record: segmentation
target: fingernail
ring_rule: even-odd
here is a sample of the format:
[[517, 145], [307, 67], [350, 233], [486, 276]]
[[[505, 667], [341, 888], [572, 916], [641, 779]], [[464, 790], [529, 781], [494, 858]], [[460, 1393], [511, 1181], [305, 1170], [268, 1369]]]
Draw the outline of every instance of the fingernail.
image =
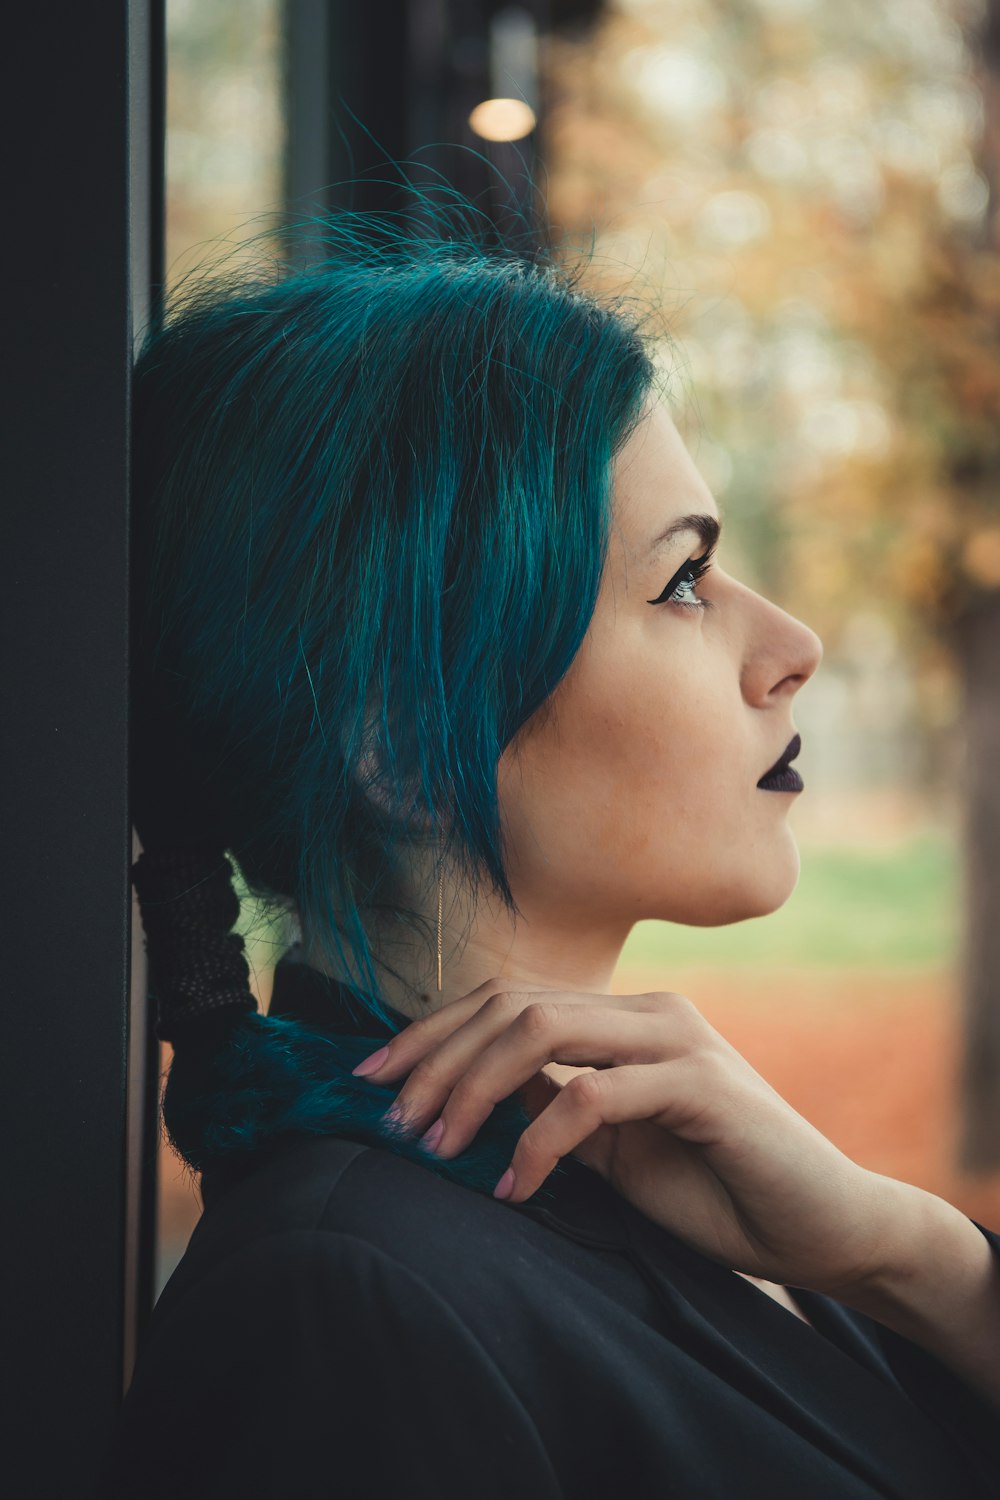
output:
[[445, 1125], [443, 1117], [439, 1117], [421, 1138], [419, 1143], [429, 1152], [435, 1151], [444, 1133]]
[[370, 1055], [355, 1067], [351, 1072], [357, 1076], [365, 1076], [378, 1070], [385, 1061], [388, 1055], [388, 1046], [383, 1046], [374, 1053]]
[[514, 1185], [514, 1174], [512, 1168], [508, 1168], [498, 1182], [493, 1192], [493, 1196], [498, 1199], [506, 1199], [512, 1193]]
[[383, 1119], [386, 1123], [393, 1125], [403, 1125], [403, 1113], [398, 1102], [394, 1102], [384, 1114]]

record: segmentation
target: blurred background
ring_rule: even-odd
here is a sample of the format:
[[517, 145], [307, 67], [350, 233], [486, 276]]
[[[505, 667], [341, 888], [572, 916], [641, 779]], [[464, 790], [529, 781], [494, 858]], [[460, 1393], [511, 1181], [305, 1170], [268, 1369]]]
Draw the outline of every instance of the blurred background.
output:
[[[167, 0], [167, 288], [213, 255], [239, 256], [240, 235], [280, 213], [339, 201], [334, 184], [382, 158], [362, 132], [488, 201], [491, 214], [528, 208], [556, 249], [594, 245], [593, 289], [629, 293], [662, 311], [657, 357], [670, 379], [673, 414], [726, 519], [722, 565], [816, 628], [826, 645], [822, 668], [795, 701], [805, 788], [789, 815], [803, 855], [799, 885], [780, 913], [720, 930], [641, 922], [624, 950], [615, 990], [680, 989], [797, 1109], [859, 1163], [934, 1191], [990, 1227], [1000, 1227], [1000, 260], [998, 241], [1000, 11], [975, 0], [562, 0], [506, 5], [480, 0], [394, 0], [358, 11], [343, 0]], [[196, 1181], [161, 1147], [157, 1292], [179, 1259], [201, 1208]], [[272, 967], [288, 940], [245, 901], [241, 921], [260, 1003], [268, 1004]], [[490, 163], [508, 177], [514, 205], [499, 201]], [[529, 171], [544, 201], [517, 198]]]

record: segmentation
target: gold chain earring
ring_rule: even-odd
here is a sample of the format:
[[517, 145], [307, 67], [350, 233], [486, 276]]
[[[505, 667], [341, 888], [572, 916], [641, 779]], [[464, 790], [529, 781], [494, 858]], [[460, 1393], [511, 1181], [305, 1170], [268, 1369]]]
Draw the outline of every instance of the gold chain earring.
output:
[[443, 896], [444, 871], [443, 864], [444, 837], [443, 828], [439, 832], [439, 866], [437, 932], [437, 991], [441, 993], [443, 988], [442, 979]]

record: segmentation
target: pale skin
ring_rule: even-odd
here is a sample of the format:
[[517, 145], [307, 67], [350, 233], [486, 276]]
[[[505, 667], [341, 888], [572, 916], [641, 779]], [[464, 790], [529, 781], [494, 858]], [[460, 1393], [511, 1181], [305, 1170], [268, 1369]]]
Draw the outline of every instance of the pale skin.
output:
[[[498, 771], [509, 880], [522, 916], [513, 922], [502, 906], [464, 910], [461, 891], [449, 885], [446, 934], [443, 991], [435, 989], [436, 960], [398, 943], [390, 956], [408, 983], [385, 982], [386, 1000], [415, 1021], [389, 1043], [387, 1060], [369, 1075], [381, 1085], [398, 1081], [397, 1114], [415, 1134], [439, 1126], [427, 1147], [443, 1158], [462, 1153], [498, 1101], [518, 1091], [531, 1117], [496, 1194], [521, 1203], [539, 1187], [561, 1157], [573, 1151], [650, 1219], [765, 1290], [801, 1317], [788, 1286], [818, 1290], [870, 1315], [928, 1349], [1000, 1409], [1000, 1267], [983, 1235], [957, 1209], [931, 1193], [863, 1169], [793, 1110], [704, 1018], [689, 998], [669, 992], [610, 995], [611, 977], [632, 924], [647, 917], [708, 927], [765, 915], [786, 902], [798, 878], [800, 858], [786, 817], [797, 793], [766, 791], [755, 785], [794, 735], [794, 698], [818, 667], [823, 650], [815, 632], [714, 564], [696, 584], [680, 578], [668, 602], [653, 603], [687, 563], [706, 554], [704, 529], [720, 516], [664, 405], [651, 401], [642, 424], [618, 457], [614, 478], [615, 529], [598, 603], [585, 641], [545, 715], [505, 752]], [[652, 538], [692, 515], [706, 517], [701, 532], [689, 526], [652, 551]], [[425, 886], [414, 868], [412, 897]]]

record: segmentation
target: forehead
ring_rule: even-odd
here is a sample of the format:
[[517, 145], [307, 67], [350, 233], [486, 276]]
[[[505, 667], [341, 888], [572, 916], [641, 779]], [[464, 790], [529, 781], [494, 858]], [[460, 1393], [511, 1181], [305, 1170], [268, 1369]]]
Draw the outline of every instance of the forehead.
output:
[[[647, 413], [617, 457], [614, 473], [614, 529], [630, 556], [647, 556], [654, 538], [673, 522], [690, 513], [703, 513], [718, 517], [718, 510], [712, 494], [693, 462], [665, 404], [658, 400], [647, 408]], [[689, 546], [694, 537], [678, 537], [675, 546]]]

